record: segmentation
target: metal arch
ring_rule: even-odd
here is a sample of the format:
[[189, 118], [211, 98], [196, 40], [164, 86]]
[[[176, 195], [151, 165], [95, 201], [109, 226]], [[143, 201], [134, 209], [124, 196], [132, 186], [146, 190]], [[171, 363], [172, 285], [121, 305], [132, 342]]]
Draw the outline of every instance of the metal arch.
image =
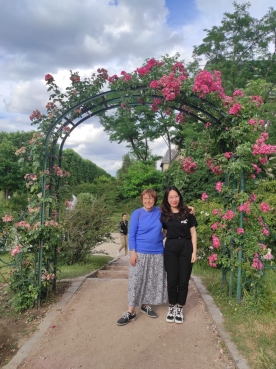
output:
[[[136, 99], [138, 101], [128, 102], [128, 106], [141, 106], [141, 104], [137, 99], [142, 96], [139, 94], [134, 94], [130, 96], [123, 90], [113, 90], [109, 91], [106, 91], [84, 100], [75, 105], [58, 118], [48, 131], [45, 141], [43, 171], [45, 174], [46, 166], [46, 161], [49, 156], [47, 153], [47, 144], [51, 134], [54, 130], [59, 122], [63, 119], [66, 121], [61, 125], [55, 133], [55, 138], [51, 146], [51, 161], [50, 170], [51, 172], [55, 162], [55, 150], [59, 136], [63, 129], [71, 125], [70, 134], [82, 123], [88, 119], [103, 112], [120, 107], [120, 103], [124, 97], [130, 97], [131, 100]], [[198, 97], [193, 94], [188, 97], [184, 96], [183, 102], [170, 106], [170, 109], [179, 111], [184, 113], [198, 121], [204, 123], [208, 122], [200, 116], [195, 114], [183, 107], [183, 105], [194, 109], [208, 117], [212, 122], [219, 123], [226, 118], [226, 113], [213, 104], [206, 100]], [[90, 113], [86, 116], [82, 118], [76, 123], [67, 117], [70, 112], [86, 104], [91, 101], [98, 99], [102, 97], [102, 101], [93, 106], [88, 106], [82, 110], [82, 114]], [[219, 113], [220, 117], [218, 118], [199, 106], [194, 104], [193, 99], [210, 107]], [[62, 140], [59, 150], [58, 157], [58, 166], [61, 167], [62, 163], [62, 153], [64, 145], [69, 133], [66, 133]], [[146, 96], [149, 100], [142, 105], [150, 106], [153, 102], [154, 98], [165, 99], [161, 96], [156, 94], [151, 94]], [[148, 88], [144, 86], [140, 86], [132, 90], [145, 90]], [[118, 95], [118, 96], [106, 99], [106, 95]], [[42, 217], [44, 217], [45, 210], [45, 206], [43, 202], [44, 207], [41, 213]], [[45, 184], [44, 187], [44, 193], [42, 187], [42, 196], [45, 197]], [[40, 220], [43, 225], [44, 218]], [[51, 216], [51, 209], [48, 215]], [[181, 95], [185, 95], [182, 91]], [[44, 185], [46, 182], [44, 177], [44, 179]], [[50, 185], [50, 192], [51, 190], [51, 183]]]
[[[62, 139], [57, 157], [55, 155], [56, 146], [61, 133], [64, 128], [70, 126], [70, 134], [82, 123], [88, 119], [105, 111], [120, 107], [122, 99], [130, 99], [129, 106], [142, 106], [138, 99], [142, 94], [133, 94], [134, 91], [145, 91], [150, 89], [146, 86], [137, 86], [129, 89], [129, 93], [124, 90], [113, 90], [102, 92], [79, 102], [60, 115], [51, 126], [48, 131], [45, 138], [43, 156], [42, 197], [44, 200], [46, 192], [46, 168], [49, 157], [51, 157], [50, 168], [51, 173], [57, 158], [60, 167], [62, 164], [62, 152], [64, 145], [69, 134], [67, 131]], [[186, 96], [182, 91], [180, 97], [182, 101], [178, 99], [177, 103], [171, 102], [169, 105], [170, 109], [176, 110], [184, 113], [203, 123], [208, 123], [205, 119], [187, 110], [183, 105], [190, 107], [203, 114], [215, 123], [221, 123], [222, 119], [226, 119], [226, 114], [219, 108], [205, 99], [199, 98], [195, 95]], [[43, 253], [43, 242], [42, 238], [39, 242], [38, 279], [39, 292], [41, 288], [42, 255]], [[75, 118], [71, 119], [67, 116], [73, 111], [83, 106], [82, 115], [90, 112], [87, 116], [82, 118], [75, 124]], [[156, 94], [150, 94], [146, 96], [149, 100], [145, 104], [150, 106], [153, 102], [154, 98], [165, 99], [161, 96]], [[41, 207], [41, 224], [43, 225], [45, 221], [45, 203], [43, 200]], [[50, 146], [51, 153], [49, 156], [49, 140], [54, 132], [53, 142]], [[63, 122], [64, 119], [66, 121], [55, 131], [59, 123]], [[103, 100], [93, 105], [92, 102], [99, 99]], [[197, 101], [204, 105], [202, 107], [196, 104]], [[208, 108], [215, 111], [211, 114], [208, 110]], [[38, 300], [38, 306], [40, 306], [40, 294]], [[220, 116], [218, 118], [214, 115], [216, 112]], [[51, 216], [51, 206], [48, 214]], [[110, 95], [112, 95], [110, 99], [105, 98]], [[135, 97], [137, 101], [132, 101]], [[49, 190], [52, 191], [52, 185]], [[86, 106], [89, 102], [90, 106]]]

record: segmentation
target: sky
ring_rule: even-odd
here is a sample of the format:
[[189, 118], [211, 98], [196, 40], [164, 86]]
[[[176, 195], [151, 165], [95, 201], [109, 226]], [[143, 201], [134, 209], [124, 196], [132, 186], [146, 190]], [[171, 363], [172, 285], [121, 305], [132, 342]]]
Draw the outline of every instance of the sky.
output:
[[[17, 131], [26, 131], [35, 129], [29, 118], [33, 111], [37, 109], [45, 114], [49, 96], [44, 78], [47, 73], [53, 74], [57, 84], [63, 88], [69, 85], [70, 70], [79, 71], [81, 78], [88, 77], [99, 68], [106, 68], [110, 75], [119, 74], [123, 70], [130, 72], [141, 66], [146, 58], [159, 58], [165, 54], [174, 55], [177, 51], [186, 62], [191, 61], [193, 46], [201, 44], [206, 34], [204, 30], [220, 24], [225, 12], [233, 12], [233, 3], [228, 0], [59, 0], [0, 0], [0, 131], [10, 132]], [[122, 157], [129, 151], [125, 143], [110, 143], [108, 135], [104, 131], [96, 116], [78, 126], [67, 140], [64, 148], [71, 148], [84, 158], [90, 160], [114, 176], [122, 164]], [[251, 0], [250, 14], [259, 19], [268, 11], [269, 7], [275, 7], [275, 0]], [[164, 156], [167, 148], [161, 138], [151, 143], [152, 154]], [[247, 1], [239, 0], [239, 4]]]

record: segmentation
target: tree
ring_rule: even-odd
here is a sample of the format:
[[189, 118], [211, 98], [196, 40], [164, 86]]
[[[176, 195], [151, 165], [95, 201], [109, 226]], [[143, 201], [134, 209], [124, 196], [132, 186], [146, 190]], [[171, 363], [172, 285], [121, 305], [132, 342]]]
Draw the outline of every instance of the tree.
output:
[[123, 184], [123, 188], [125, 196], [130, 199], [139, 196], [142, 191], [146, 188], [152, 188], [158, 192], [162, 191], [162, 184], [163, 172], [156, 170], [154, 163], [137, 162], [133, 162], [129, 168], [127, 173], [123, 177], [124, 180]]
[[133, 159], [131, 159], [131, 155], [129, 154], [125, 154], [123, 157], [123, 161], [122, 166], [117, 172], [116, 174], [117, 178], [122, 179], [122, 176], [127, 173], [128, 169], [133, 161]]
[[17, 131], [12, 133], [0, 132], [0, 154], [1, 158], [0, 165], [0, 190], [3, 190], [5, 195], [6, 199], [16, 191], [24, 191], [25, 187], [24, 175], [31, 169], [31, 165], [29, 165], [28, 161], [22, 164], [18, 164], [18, 159], [16, 155], [16, 151], [23, 146], [28, 144], [26, 143], [31, 139], [33, 132], [21, 132]]
[[[154, 158], [151, 154], [149, 148], [149, 142], [161, 137], [163, 138], [168, 147], [170, 159], [171, 157], [171, 144], [173, 141], [175, 130], [178, 124], [176, 121], [176, 115], [172, 109], [168, 108], [162, 99], [157, 96], [156, 98], [148, 98], [145, 94], [136, 98], [140, 102], [141, 106], [134, 106], [122, 103], [113, 115], [104, 114], [99, 118], [105, 130], [110, 136], [110, 142], [114, 141], [119, 143], [126, 142], [132, 153], [138, 161], [145, 161], [153, 159], [157, 160], [158, 158]], [[140, 77], [146, 76], [144, 80], [145, 84], [149, 83], [150, 77], [155, 79], [162, 78], [165, 74], [169, 74], [173, 69], [176, 74], [180, 73], [188, 74], [181, 69], [183, 61], [179, 61], [179, 55], [178, 53], [172, 57], [166, 55], [161, 58], [160, 62], [157, 62], [153, 59], [147, 59], [143, 66], [135, 71]], [[187, 70], [189, 69], [194, 73], [197, 68], [197, 62], [189, 64]], [[149, 69], [155, 66], [159, 66], [152, 71]], [[181, 73], [175, 70], [180, 66]], [[149, 72], [149, 76], [145, 75]]]
[[[268, 82], [275, 82], [276, 68], [275, 41], [276, 37], [275, 31], [276, 25], [276, 13], [273, 8], [269, 9], [265, 16], [260, 19], [252, 18], [249, 12], [250, 3], [239, 4], [234, 2], [234, 13], [225, 13], [220, 26], [214, 26], [211, 30], [205, 29], [207, 36], [203, 39], [203, 43], [198, 46], [194, 46], [193, 55], [198, 62], [202, 56], [207, 60], [206, 69], [211, 71], [218, 70], [222, 73], [222, 77], [226, 92], [231, 92], [238, 88], [243, 88], [250, 79], [262, 78]], [[270, 45], [274, 45], [273, 51], [270, 51]]]
[[63, 151], [63, 156], [64, 162], [63, 166], [64, 170], [70, 172], [70, 176], [68, 179], [68, 185], [75, 186], [82, 183], [94, 183], [95, 179], [103, 175], [107, 177], [111, 177], [112, 176], [92, 162], [90, 160], [84, 159], [72, 149], [67, 149]]

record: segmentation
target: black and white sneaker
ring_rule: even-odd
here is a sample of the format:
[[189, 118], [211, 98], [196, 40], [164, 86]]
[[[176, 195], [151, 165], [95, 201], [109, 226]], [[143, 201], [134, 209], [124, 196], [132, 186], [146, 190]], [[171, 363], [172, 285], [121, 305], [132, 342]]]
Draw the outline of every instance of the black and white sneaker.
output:
[[117, 325], [122, 326], [127, 324], [128, 322], [133, 321], [136, 319], [136, 313], [133, 314], [133, 315], [129, 312], [125, 312], [121, 318], [117, 321]]
[[181, 307], [176, 307], [175, 314], [175, 323], [183, 323], [184, 319], [183, 312], [183, 308]]
[[142, 305], [141, 308], [141, 312], [146, 314], [150, 317], [153, 318], [157, 318], [158, 316], [151, 308], [149, 305]]
[[175, 306], [169, 306], [169, 308], [166, 318], [166, 322], [174, 322], [175, 320]]

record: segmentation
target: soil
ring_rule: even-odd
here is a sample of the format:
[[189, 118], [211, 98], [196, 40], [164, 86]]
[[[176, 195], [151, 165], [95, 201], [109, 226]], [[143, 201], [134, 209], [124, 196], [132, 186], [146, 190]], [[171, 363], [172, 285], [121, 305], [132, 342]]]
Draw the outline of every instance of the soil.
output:
[[11, 309], [8, 302], [9, 296], [5, 294], [6, 285], [0, 283], [0, 368], [7, 364], [17, 352], [20, 347], [25, 343], [37, 328], [41, 321], [52, 307], [61, 297], [70, 285], [70, 283], [57, 283], [57, 290], [53, 292], [49, 301], [42, 303], [40, 310], [35, 307], [23, 313], [17, 313]]

